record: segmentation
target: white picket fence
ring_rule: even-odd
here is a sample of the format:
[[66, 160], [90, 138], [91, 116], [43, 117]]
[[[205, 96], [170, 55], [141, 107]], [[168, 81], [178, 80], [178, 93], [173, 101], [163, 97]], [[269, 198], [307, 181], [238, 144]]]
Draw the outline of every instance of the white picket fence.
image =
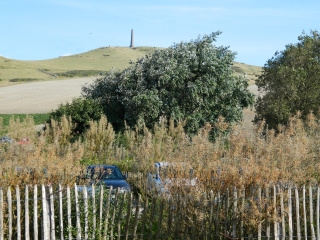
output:
[[312, 186], [297, 188], [273, 186], [266, 188], [227, 189], [222, 191], [204, 193], [198, 198], [177, 196], [171, 199], [154, 198], [150, 199], [146, 198], [142, 202], [140, 197], [136, 199], [130, 194], [120, 194], [118, 190], [113, 197], [112, 191], [107, 191], [102, 188], [97, 191], [88, 192], [85, 186], [80, 193], [78, 186], [62, 188], [59, 184], [56, 188], [42, 185], [38, 193], [39, 187], [35, 186], [24, 186], [23, 191], [17, 186], [13, 192], [10, 187], [6, 189], [0, 189], [0, 240], [7, 239], [108, 239], [227, 239], [320, 239], [320, 188]]

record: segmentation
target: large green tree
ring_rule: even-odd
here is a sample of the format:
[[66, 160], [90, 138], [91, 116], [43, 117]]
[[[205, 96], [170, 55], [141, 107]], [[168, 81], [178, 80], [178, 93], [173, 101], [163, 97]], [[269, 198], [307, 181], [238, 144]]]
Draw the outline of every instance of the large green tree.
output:
[[253, 95], [247, 90], [248, 82], [242, 77], [237, 77], [233, 75], [232, 67], [235, 55], [228, 47], [212, 45], [220, 33], [219, 31], [190, 41], [178, 43], [168, 48], [157, 50], [153, 53], [139, 59], [123, 71], [112, 70], [105, 77], [98, 79], [91, 85], [83, 88], [83, 96], [94, 99], [98, 99], [104, 107], [106, 116], [116, 129], [121, 129], [125, 121], [130, 126], [134, 126], [138, 123], [144, 123], [147, 127], [151, 127], [163, 117], [179, 120], [186, 120], [185, 130], [191, 134], [195, 132], [207, 122], [214, 124], [219, 116], [223, 116], [227, 122], [237, 122], [242, 120], [242, 109], [253, 104]]
[[311, 31], [310, 36], [304, 33], [298, 37], [299, 43], [286, 45], [285, 50], [278, 52], [264, 65], [262, 73], [256, 82], [259, 89], [262, 93], [262, 96], [258, 97], [255, 107], [256, 111], [255, 120], [257, 122], [265, 118], [269, 128], [276, 128], [278, 124], [286, 124], [289, 118], [300, 110], [303, 118], [311, 111], [317, 112], [320, 105], [320, 39], [318, 31]]

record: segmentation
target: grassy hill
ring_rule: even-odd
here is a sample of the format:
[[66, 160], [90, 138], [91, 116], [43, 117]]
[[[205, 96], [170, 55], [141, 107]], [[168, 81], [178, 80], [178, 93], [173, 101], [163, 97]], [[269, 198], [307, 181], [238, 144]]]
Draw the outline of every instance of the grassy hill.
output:
[[[110, 70], [112, 68], [123, 69], [128, 66], [130, 60], [134, 61], [139, 57], [141, 57], [155, 50], [155, 47], [138, 47], [134, 48], [124, 47], [105, 47], [79, 54], [52, 59], [35, 61], [25, 61], [9, 59], [0, 56], [0, 87], [35, 81], [41, 81], [63, 79], [75, 77], [81, 77], [94, 76]], [[250, 83], [253, 84], [255, 79], [255, 75], [261, 71], [261, 67], [253, 66], [242, 63], [235, 62], [233, 68], [236, 75], [246, 75]]]

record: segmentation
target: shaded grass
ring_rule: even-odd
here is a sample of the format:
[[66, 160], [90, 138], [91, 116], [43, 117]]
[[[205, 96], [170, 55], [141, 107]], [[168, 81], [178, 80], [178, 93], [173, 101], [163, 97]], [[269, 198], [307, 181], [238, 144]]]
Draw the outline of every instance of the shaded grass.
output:
[[34, 78], [13, 78], [15, 79], [10, 79], [9, 82], [30, 82], [37, 81], [40, 79]]
[[16, 120], [19, 118], [21, 122], [22, 121], [28, 116], [32, 117], [35, 125], [44, 124], [49, 118], [49, 114], [42, 114], [38, 113], [40, 114], [0, 114], [0, 118], [2, 118], [3, 122], [3, 127], [7, 127], [9, 124], [9, 122], [12, 117]]

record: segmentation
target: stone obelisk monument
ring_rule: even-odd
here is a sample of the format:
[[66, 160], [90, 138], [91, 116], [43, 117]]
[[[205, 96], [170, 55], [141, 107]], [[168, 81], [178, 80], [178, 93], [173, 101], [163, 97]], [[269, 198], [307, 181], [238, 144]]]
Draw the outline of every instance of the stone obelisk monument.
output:
[[131, 37], [130, 48], [134, 48], [134, 33], [132, 28], [131, 33]]

